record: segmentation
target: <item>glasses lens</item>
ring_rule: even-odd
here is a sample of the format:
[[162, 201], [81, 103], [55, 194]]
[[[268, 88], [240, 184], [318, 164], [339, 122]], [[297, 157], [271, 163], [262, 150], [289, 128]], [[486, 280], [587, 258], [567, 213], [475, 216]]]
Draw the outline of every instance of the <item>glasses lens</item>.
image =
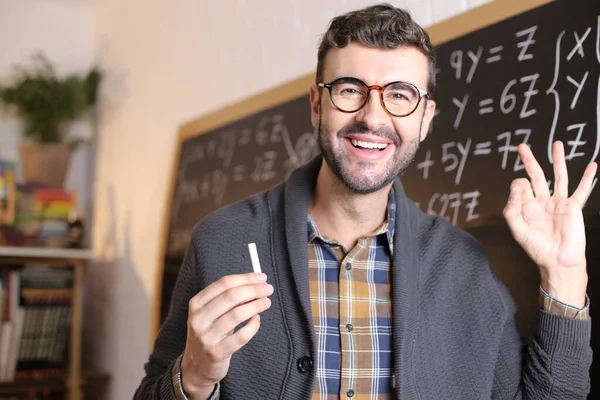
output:
[[417, 107], [420, 98], [418, 89], [414, 85], [403, 82], [396, 82], [386, 87], [383, 94], [384, 103], [389, 112], [398, 116], [403, 116], [412, 113]]
[[368, 95], [368, 90], [367, 86], [360, 82], [352, 80], [343, 80], [341, 81], [337, 81], [332, 84], [331, 91], [332, 100], [336, 107], [347, 112], [355, 112], [363, 106]]

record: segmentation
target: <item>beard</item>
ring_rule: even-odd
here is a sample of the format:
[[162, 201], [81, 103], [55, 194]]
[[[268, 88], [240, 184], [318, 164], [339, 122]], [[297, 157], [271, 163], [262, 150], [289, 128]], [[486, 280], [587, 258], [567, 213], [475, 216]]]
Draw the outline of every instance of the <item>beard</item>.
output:
[[320, 119], [319, 124], [318, 135], [320, 150], [328, 166], [339, 180], [351, 191], [360, 194], [367, 194], [375, 192], [390, 184], [396, 177], [404, 172], [412, 162], [420, 144], [420, 131], [418, 137], [404, 143], [395, 130], [389, 127], [382, 127], [373, 132], [372, 135], [382, 137], [391, 141], [395, 147], [394, 155], [388, 160], [382, 172], [374, 171], [374, 165], [367, 162], [360, 162], [355, 166], [351, 165], [350, 156], [343, 151], [341, 142], [345, 140], [344, 136], [351, 133], [363, 133], [368, 134], [372, 132], [363, 124], [356, 122], [345, 126], [337, 132], [336, 136], [340, 143], [339, 148], [334, 147], [331, 131]]

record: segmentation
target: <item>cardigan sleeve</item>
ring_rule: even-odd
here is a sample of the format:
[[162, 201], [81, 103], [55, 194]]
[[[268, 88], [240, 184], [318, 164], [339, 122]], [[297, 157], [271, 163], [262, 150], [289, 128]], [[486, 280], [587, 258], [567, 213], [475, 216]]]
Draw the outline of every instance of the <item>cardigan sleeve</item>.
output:
[[499, 346], [494, 378], [492, 399], [528, 399], [561, 400], [580, 399], [585, 400], [591, 388], [589, 372], [592, 360], [592, 350], [590, 345], [591, 333], [591, 319], [580, 320], [550, 313], [542, 310], [538, 310], [538, 327], [529, 345], [524, 346], [516, 328], [514, 305], [507, 315], [502, 340]]

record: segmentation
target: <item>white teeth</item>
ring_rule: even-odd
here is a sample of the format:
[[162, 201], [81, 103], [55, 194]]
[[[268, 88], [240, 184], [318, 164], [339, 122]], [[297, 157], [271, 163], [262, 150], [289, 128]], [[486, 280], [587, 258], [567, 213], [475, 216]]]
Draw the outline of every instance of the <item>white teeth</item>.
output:
[[351, 143], [356, 147], [366, 148], [371, 149], [385, 149], [388, 145], [389, 144], [367, 142], [351, 139]]

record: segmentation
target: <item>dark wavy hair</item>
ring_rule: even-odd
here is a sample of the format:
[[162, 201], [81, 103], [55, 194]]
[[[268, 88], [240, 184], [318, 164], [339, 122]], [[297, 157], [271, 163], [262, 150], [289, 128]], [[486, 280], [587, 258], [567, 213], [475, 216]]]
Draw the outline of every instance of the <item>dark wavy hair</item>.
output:
[[386, 3], [382, 3], [354, 11], [338, 16], [331, 20], [328, 30], [324, 35], [319, 46], [316, 79], [317, 83], [322, 81], [326, 54], [332, 48], [343, 48], [353, 41], [359, 42], [365, 46], [375, 48], [394, 49], [404, 46], [411, 46], [417, 48], [428, 58], [429, 67], [428, 92], [432, 95], [436, 85], [436, 63], [434, 49], [425, 30], [413, 20], [409, 12]]

